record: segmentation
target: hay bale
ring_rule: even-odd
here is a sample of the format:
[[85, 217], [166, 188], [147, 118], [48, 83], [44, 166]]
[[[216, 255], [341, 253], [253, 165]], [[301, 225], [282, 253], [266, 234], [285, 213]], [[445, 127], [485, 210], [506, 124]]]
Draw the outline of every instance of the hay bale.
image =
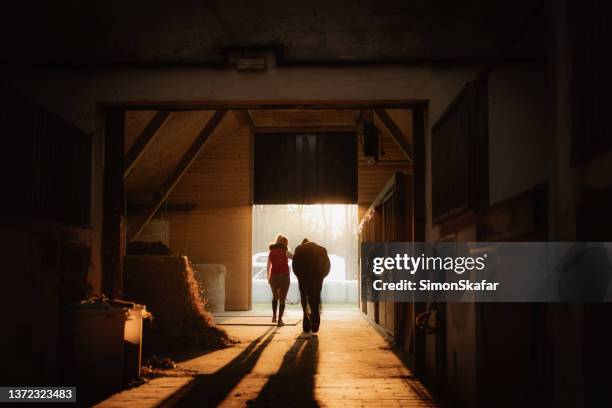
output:
[[225, 281], [226, 269], [225, 265], [217, 264], [196, 264], [194, 267], [194, 275], [202, 289], [202, 294], [206, 302], [206, 308], [212, 312], [225, 312]]
[[[141, 304], [145, 304], [154, 317], [152, 328], [147, 334], [149, 345], [157, 342], [157, 352], [164, 351], [158, 349], [191, 348], [224, 345], [231, 343], [229, 336], [221, 329], [215, 327], [210, 313], [206, 310], [200, 287], [194, 276], [193, 268], [187, 257], [176, 255], [169, 256], [153, 255], [139, 255], [137, 256], [126, 256], [124, 266], [126, 298]], [[143, 344], [147, 345], [147, 339]]]

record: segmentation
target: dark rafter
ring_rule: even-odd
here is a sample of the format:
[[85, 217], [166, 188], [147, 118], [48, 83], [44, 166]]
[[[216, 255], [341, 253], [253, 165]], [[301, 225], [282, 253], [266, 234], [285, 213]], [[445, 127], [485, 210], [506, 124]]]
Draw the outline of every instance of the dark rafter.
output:
[[131, 146], [125, 157], [124, 172], [124, 180], [133, 169], [138, 160], [152, 141], [155, 135], [168, 117], [170, 113], [169, 111], [158, 111], [149, 122], [142, 132]]
[[388, 131], [391, 136], [399, 146], [401, 150], [405, 153], [409, 160], [412, 160], [413, 156], [412, 147], [408, 139], [387, 112], [383, 109], [375, 109], [375, 113]]
[[131, 242], [135, 240], [145, 226], [155, 214], [161, 205], [167, 198], [175, 186], [197, 157], [204, 147], [207, 141], [224, 117], [227, 112], [226, 110], [218, 110], [211, 118], [189, 148], [183, 155], [174, 169], [162, 184], [158, 192], [141, 213], [141, 214], [135, 217], [128, 230], [127, 237], [127, 242]]
[[255, 122], [252, 115], [248, 109], [239, 109], [235, 110], [232, 110], [232, 112], [236, 118], [237, 120], [241, 125], [250, 127], [251, 129], [255, 127]]

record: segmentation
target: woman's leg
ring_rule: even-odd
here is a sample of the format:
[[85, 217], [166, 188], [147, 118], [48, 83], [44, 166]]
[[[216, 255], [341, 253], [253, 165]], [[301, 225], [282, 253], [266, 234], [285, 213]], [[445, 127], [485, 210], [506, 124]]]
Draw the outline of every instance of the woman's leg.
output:
[[272, 309], [273, 315], [272, 322], [276, 322], [277, 311], [278, 299], [278, 286], [274, 277], [270, 277], [270, 284], [272, 292], [273, 299], [272, 300]]
[[283, 277], [279, 286], [279, 314], [278, 325], [283, 325], [284, 324], [282, 320], [285, 308], [285, 302], [289, 287], [290, 281], [289, 276], [285, 276], [287, 277]]
[[282, 319], [284, 313], [285, 307], [285, 303], [286, 302], [282, 301], [279, 304], [279, 314], [278, 323], [279, 325], [283, 325], [284, 323]]
[[277, 310], [278, 300], [275, 298], [273, 298], [272, 303], [272, 308], [273, 314], [272, 321], [275, 322], [276, 322]]

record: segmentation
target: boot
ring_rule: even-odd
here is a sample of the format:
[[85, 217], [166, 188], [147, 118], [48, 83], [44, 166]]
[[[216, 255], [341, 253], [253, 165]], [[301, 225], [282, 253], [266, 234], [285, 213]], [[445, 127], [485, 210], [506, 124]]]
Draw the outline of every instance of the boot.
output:
[[279, 313], [278, 326], [284, 326], [284, 323], [282, 319], [285, 307], [285, 303], [283, 301], [279, 306]]
[[274, 323], [278, 320], [276, 319], [277, 313], [277, 309], [278, 301], [277, 299], [273, 299], [272, 302], [272, 309], [273, 313], [272, 322]]

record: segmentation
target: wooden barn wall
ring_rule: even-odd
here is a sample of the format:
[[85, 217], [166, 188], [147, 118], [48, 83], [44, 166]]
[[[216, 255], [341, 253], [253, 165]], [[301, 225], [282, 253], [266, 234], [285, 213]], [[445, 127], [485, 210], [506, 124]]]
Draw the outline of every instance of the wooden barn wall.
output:
[[411, 174], [411, 167], [406, 157], [397, 144], [388, 134], [382, 132], [381, 139], [382, 149], [384, 153], [378, 163], [374, 164], [368, 164], [363, 154], [363, 150], [360, 147], [358, 158], [358, 219], [361, 220], [363, 216], [375, 198], [391, 177], [396, 172], [402, 172], [406, 174]]
[[251, 268], [252, 210], [250, 205], [251, 147], [249, 128], [241, 127], [232, 132], [216, 134], [179, 182], [168, 200], [170, 204], [187, 203], [196, 205], [192, 211], [168, 212], [161, 215], [170, 221], [170, 246], [173, 251], [188, 255], [194, 264], [203, 263], [218, 263], [226, 266], [226, 310], [246, 310], [250, 308], [251, 277]]
[[67, 304], [81, 300], [90, 293], [90, 287], [96, 285], [91, 271], [98, 265], [91, 255], [95, 234], [91, 225], [92, 152], [93, 147], [91, 135], [75, 127], [19, 94], [0, 87], [0, 136], [5, 143], [2, 153], [0, 177], [6, 195], [0, 206], [0, 247], [3, 251], [0, 287], [4, 288], [3, 299], [5, 305], [15, 305], [16, 313], [5, 308], [0, 339], [0, 349], [4, 350], [2, 371], [16, 384], [54, 384], [59, 382], [61, 332], [60, 327], [61, 311]]
[[[430, 240], [452, 242], [547, 241], [548, 203], [546, 180], [546, 169], [550, 167], [545, 151], [547, 138], [542, 136], [548, 121], [542, 87], [542, 66], [513, 65], [496, 68], [487, 78], [486, 107], [487, 131], [486, 140], [488, 160], [485, 188], [490, 194], [485, 206], [481, 205], [477, 216], [470, 212], [454, 215], [435, 223], [430, 234]], [[444, 333], [443, 350], [436, 350], [440, 343], [435, 334], [426, 336], [426, 374], [436, 381], [441, 381], [462, 406], [490, 406], [501, 399], [505, 406], [524, 406], [528, 394], [515, 391], [528, 389], [529, 377], [520, 374], [527, 371], [543, 378], [541, 390], [550, 376], [546, 371], [547, 353], [541, 353], [546, 325], [534, 321], [538, 308], [532, 305], [448, 303], [439, 308], [441, 325], [437, 333]], [[496, 373], [500, 366], [504, 367], [503, 382]], [[506, 354], [498, 352], [501, 343], [509, 350]], [[432, 208], [436, 209], [434, 188]], [[436, 164], [434, 158], [431, 163], [434, 173]], [[472, 196], [483, 191], [471, 191]], [[506, 344], [511, 336], [512, 344]], [[435, 125], [433, 138], [435, 143]]]

